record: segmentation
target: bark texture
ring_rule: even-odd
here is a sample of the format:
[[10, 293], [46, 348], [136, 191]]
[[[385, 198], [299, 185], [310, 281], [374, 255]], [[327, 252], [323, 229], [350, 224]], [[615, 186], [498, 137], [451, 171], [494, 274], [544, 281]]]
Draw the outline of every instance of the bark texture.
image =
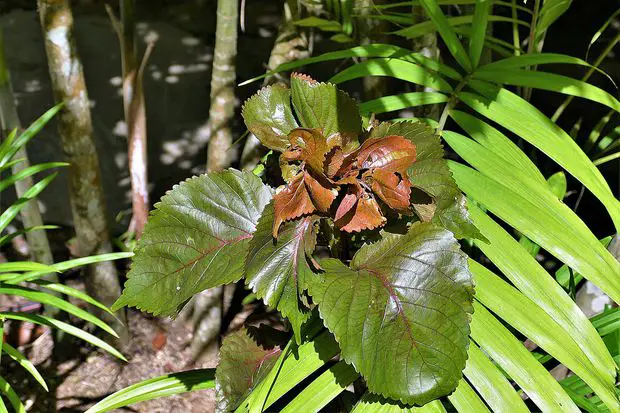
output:
[[[108, 253], [112, 251], [106, 219], [104, 195], [100, 179], [99, 163], [94, 141], [89, 104], [81, 63], [78, 57], [73, 37], [73, 17], [68, 0], [39, 0], [38, 4], [54, 98], [57, 103], [63, 102], [64, 106], [57, 117], [58, 128], [63, 150], [69, 163], [69, 193], [77, 238], [78, 250], [81, 256]], [[117, 272], [112, 262], [103, 262], [89, 267], [86, 285], [89, 293], [104, 304], [110, 305], [121, 295]], [[123, 326], [114, 318], [106, 318], [118, 332], [123, 332]]]
[[236, 72], [235, 62], [237, 53], [237, 40], [239, 7], [238, 0], [218, 0], [217, 8], [216, 41], [214, 54], [210, 96], [211, 100], [209, 113], [208, 130], [210, 135], [208, 148], [207, 171], [216, 171], [228, 167], [231, 162], [232, 133], [230, 123], [234, 115], [235, 96], [234, 91]]

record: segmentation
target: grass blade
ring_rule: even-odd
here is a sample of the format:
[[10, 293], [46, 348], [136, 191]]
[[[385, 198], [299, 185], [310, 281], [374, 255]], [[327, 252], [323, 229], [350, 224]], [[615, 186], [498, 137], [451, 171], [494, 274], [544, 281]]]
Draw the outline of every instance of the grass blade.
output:
[[187, 392], [215, 388], [215, 369], [198, 369], [184, 372], [170, 374], [147, 380], [140, 382], [125, 388], [107, 397], [86, 411], [86, 413], [102, 413], [144, 401], [170, 396]]

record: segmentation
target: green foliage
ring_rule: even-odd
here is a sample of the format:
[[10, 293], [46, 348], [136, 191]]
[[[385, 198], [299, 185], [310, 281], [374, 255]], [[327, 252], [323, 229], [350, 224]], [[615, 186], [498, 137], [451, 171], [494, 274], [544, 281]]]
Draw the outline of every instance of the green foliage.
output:
[[[51, 273], [60, 273], [67, 270], [91, 263], [132, 257], [132, 253], [114, 253], [88, 257], [47, 265], [35, 262], [8, 262], [0, 264], [0, 295], [22, 297], [32, 302], [40, 303], [48, 307], [58, 309], [96, 326], [116, 338], [116, 332], [105, 322], [66, 299], [52, 293], [59, 292], [81, 300], [111, 314], [109, 309], [86, 294], [63, 284], [46, 281], [41, 279], [45, 275]], [[5, 320], [38, 324], [61, 330], [111, 354], [124, 361], [124, 356], [111, 345], [94, 335], [72, 325], [48, 316], [8, 311], [0, 312], [0, 356], [4, 354], [14, 360], [25, 370], [48, 392], [48, 388], [45, 379], [33, 364], [17, 349], [3, 342]], [[13, 131], [0, 145], [0, 170], [5, 170], [23, 160], [13, 159], [20, 147], [26, 145], [38, 132], [59, 110], [60, 105], [50, 110], [23, 132]], [[0, 215], [0, 231], [4, 230], [13, 220], [26, 204], [35, 200], [37, 195], [49, 184], [56, 174], [51, 174], [36, 183], [20, 198]], [[48, 163], [28, 167], [18, 174], [10, 175], [0, 181], [0, 193], [19, 181], [50, 169], [65, 166], [65, 163]], [[25, 408], [18, 395], [4, 378], [0, 376], [0, 391], [9, 401], [16, 412], [26, 412]], [[5, 244], [15, 237], [12, 233], [0, 237], [0, 245]], [[37, 228], [27, 228], [16, 233], [21, 234], [27, 231], [50, 229], [50, 225]], [[0, 411], [8, 411], [0, 397]], [[32, 283], [25, 286], [26, 281]]]
[[123, 293], [113, 308], [131, 305], [155, 314], [176, 315], [182, 305], [194, 294], [208, 288], [237, 281], [244, 275], [243, 257], [247, 254], [249, 243], [263, 209], [271, 197], [271, 190], [250, 172], [228, 171], [195, 177], [179, 184], [156, 204], [136, 249], [134, 258]]
[[309, 287], [309, 292], [318, 304], [321, 317], [340, 344], [342, 357], [356, 368], [365, 378], [371, 392], [412, 404], [424, 404], [454, 390], [464, 367], [468, 340], [468, 326], [473, 288], [465, 257], [451, 233], [431, 224], [413, 224], [406, 235], [386, 235], [380, 242], [362, 247], [353, 258], [349, 268], [336, 259], [322, 260], [321, 265], [324, 271]]
[[[368, 134], [363, 133], [357, 102], [331, 84], [317, 82], [304, 75], [294, 74], [291, 81], [291, 92], [279, 86], [266, 87], [245, 103], [243, 111], [248, 126], [268, 148], [281, 150], [280, 169], [287, 184], [277, 190], [271, 204], [272, 190], [251, 173], [232, 170], [195, 177], [174, 187], [155, 207], [139, 243], [123, 294], [113, 308], [129, 305], [157, 314], [174, 315], [193, 294], [211, 287], [238, 281], [241, 277], [265, 304], [280, 311], [291, 323], [297, 345], [303, 345], [303, 329], [315, 305], [341, 347], [341, 356], [364, 377], [370, 390], [409, 403], [425, 403], [454, 391], [465, 365], [473, 289], [465, 258], [450, 230], [461, 236], [480, 236], [467, 215], [463, 197], [450, 176], [440, 142], [431, 129], [417, 124], [378, 125]], [[242, 332], [230, 337], [224, 344], [218, 377], [221, 411], [236, 407], [246, 395], [248, 380], [253, 388], [267, 370], [262, 358], [267, 352]], [[362, 243], [382, 238], [378, 243], [361, 247], [349, 267], [339, 261], [341, 254], [349, 254], [334, 241], [322, 242], [333, 258], [317, 264], [313, 258], [319, 232], [322, 239], [350, 237], [347, 233], [358, 233]], [[342, 381], [352, 382], [352, 370], [343, 363], [320, 379], [326, 383], [322, 404], [339, 394]], [[411, 225], [407, 236], [388, 235], [375, 230], [400, 215], [407, 222], [415, 221], [414, 210], [424, 223]], [[412, 185], [429, 194], [426, 209], [412, 208], [409, 197]], [[356, 315], [343, 324], [335, 321], [343, 310]], [[366, 310], [368, 323], [358, 318]], [[406, 232], [408, 224], [394, 223]], [[396, 349], [388, 346], [395, 340], [400, 343]], [[310, 396], [300, 394], [297, 404]], [[349, 337], [347, 331], [356, 331], [356, 338]], [[253, 395], [269, 389], [261, 386]], [[361, 295], [346, 295], [359, 290]], [[250, 369], [243, 373], [240, 364]]]
[[[446, 103], [439, 122], [428, 121], [462, 161], [446, 161], [440, 139], [427, 127], [415, 122], [385, 123], [369, 122], [369, 132], [361, 131], [356, 103], [329, 83], [318, 83], [303, 75], [293, 75], [290, 92], [282, 86], [266, 87], [248, 101], [243, 109], [247, 127], [269, 148], [284, 154], [280, 158], [285, 185], [275, 193], [294, 192], [286, 198], [293, 211], [278, 218], [277, 208], [266, 206], [250, 244], [245, 281], [263, 301], [290, 319], [295, 335], [262, 377], [243, 401], [233, 400], [237, 412], [262, 412], [279, 403], [284, 411], [318, 411], [342, 394], [359, 373], [364, 380], [353, 397], [351, 412], [446, 412], [444, 404], [457, 411], [527, 412], [531, 410], [573, 412], [620, 411], [616, 378], [618, 362], [618, 313], [606, 313], [601, 322], [588, 320], [568, 293], [584, 277], [595, 283], [616, 302], [620, 300], [620, 264], [564, 200], [567, 180], [562, 171], [548, 179], [517, 143], [521, 140], [534, 146], [585, 186], [604, 205], [617, 230], [620, 226], [620, 204], [589, 154], [595, 152], [601, 164], [617, 157], [617, 133], [601, 133], [620, 106], [615, 96], [582, 80], [535, 70], [533, 66], [559, 63], [590, 67], [589, 63], [575, 57], [548, 53], [522, 54], [517, 30], [516, 45], [485, 34], [489, 22], [509, 23], [529, 29], [537, 45], [550, 25], [569, 7], [570, 1], [545, 1], [539, 11], [508, 2], [423, 0], [374, 6], [375, 17], [403, 26], [394, 34], [413, 39], [436, 31], [459, 66], [454, 68], [395, 45], [381, 44], [358, 46], [283, 65], [268, 75], [315, 63], [356, 58], [365, 59], [339, 71], [330, 81], [340, 83], [369, 76], [383, 76], [434, 90], [386, 96], [359, 105], [364, 116], [431, 103]], [[341, 173], [323, 173], [331, 167], [351, 164], [334, 162], [341, 149], [348, 161], [356, 158], [370, 139], [385, 139], [391, 136], [404, 137], [415, 145], [416, 156], [406, 173], [414, 190], [408, 214], [380, 206], [390, 222], [385, 228], [400, 234], [374, 231], [338, 231], [336, 205], [349, 195], [359, 207], [362, 196], [353, 197]], [[587, 99], [612, 109], [586, 139], [585, 150], [547, 116], [508, 86], [539, 89]], [[411, 16], [391, 9], [416, 3], [422, 6], [431, 20], [410, 25]], [[332, 20], [307, 20], [298, 24], [323, 30], [344, 30], [344, 19], [334, 15]], [[551, 255], [563, 264], [555, 277], [533, 257], [540, 252]], [[475, 4], [472, 15], [446, 17], [444, 4]], [[558, 382], [550, 373], [551, 364], [563, 364], [576, 375]], [[498, 7], [510, 7], [532, 22], [492, 14]], [[508, 57], [489, 63], [480, 61], [485, 47]], [[455, 239], [466, 239], [471, 257], [468, 264]], [[523, 346], [523, 336], [535, 343], [545, 353], [537, 354]], [[365, 222], [378, 218], [369, 207], [361, 216]], [[472, 305], [472, 282], [468, 267], [472, 269], [477, 294]], [[337, 192], [322, 210], [319, 205], [329, 197], [325, 190]], [[404, 150], [397, 145], [377, 156]], [[320, 252], [323, 257], [316, 266], [311, 258]], [[431, 200], [423, 203], [414, 195], [427, 195]], [[322, 193], [306, 175], [318, 180]], [[469, 215], [462, 191], [469, 197]], [[417, 408], [403, 403], [427, 403]], [[376, 193], [364, 187], [366, 197]]]

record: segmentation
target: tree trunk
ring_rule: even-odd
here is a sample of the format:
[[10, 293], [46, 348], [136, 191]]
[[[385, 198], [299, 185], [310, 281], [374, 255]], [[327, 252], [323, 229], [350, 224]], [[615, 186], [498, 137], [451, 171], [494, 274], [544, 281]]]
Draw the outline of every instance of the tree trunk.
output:
[[[69, 163], [69, 193], [77, 240], [79, 255], [85, 256], [112, 252], [106, 219], [104, 196], [100, 178], [99, 163], [94, 141], [89, 104], [81, 63], [78, 57], [73, 37], [73, 18], [68, 0], [38, 0], [39, 13], [44, 36], [52, 89], [56, 103], [64, 102], [64, 106], [57, 117], [59, 133], [63, 150]], [[86, 282], [88, 293], [106, 305], [110, 305], [121, 295], [117, 272], [112, 261], [90, 265]], [[114, 318], [100, 314], [104, 318], [119, 332], [124, 332], [124, 327]]]
[[217, 9], [216, 40], [213, 63], [210, 97], [211, 99], [208, 125], [209, 137], [207, 171], [215, 171], [223, 169], [229, 166], [232, 158], [230, 151], [232, 144], [232, 135], [230, 123], [234, 115], [235, 96], [234, 91], [236, 72], [235, 62], [237, 53], [237, 31], [239, 6], [237, 0], [218, 0]]

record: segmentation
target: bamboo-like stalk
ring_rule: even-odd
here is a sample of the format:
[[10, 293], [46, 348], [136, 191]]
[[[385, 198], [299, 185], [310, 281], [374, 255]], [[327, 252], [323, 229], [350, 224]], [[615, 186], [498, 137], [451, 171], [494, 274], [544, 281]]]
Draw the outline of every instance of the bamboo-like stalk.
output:
[[[62, 147], [69, 163], [69, 193], [79, 252], [80, 256], [107, 253], [112, 251], [106, 219], [105, 204], [98, 158], [94, 141], [89, 102], [82, 69], [73, 38], [73, 17], [68, 0], [37, 0], [44, 38], [52, 87], [56, 103], [65, 102], [57, 118], [58, 128]], [[116, 269], [112, 262], [103, 262], [90, 266], [86, 280], [86, 286], [89, 293], [104, 304], [110, 305], [120, 296], [120, 286]], [[119, 332], [124, 333], [124, 327], [118, 320], [101, 314]]]
[[114, 16], [111, 8], [106, 7], [118, 36], [121, 49], [122, 63], [123, 91], [124, 114], [128, 132], [128, 149], [129, 173], [131, 178], [132, 198], [132, 219], [129, 230], [135, 232], [136, 238], [140, 238], [147, 220], [149, 207], [147, 161], [147, 131], [145, 105], [143, 86], [143, 72], [151, 50], [152, 43], [147, 49], [142, 61], [138, 64], [135, 31], [135, 5], [134, 0], [120, 0], [121, 17], [119, 22]]
[[210, 135], [208, 148], [207, 171], [216, 171], [228, 167], [231, 161], [232, 132], [230, 127], [230, 123], [234, 115], [235, 96], [234, 91], [236, 72], [235, 62], [237, 53], [237, 31], [239, 8], [238, 0], [218, 0], [217, 9], [216, 35], [210, 93], [211, 101], [209, 113], [208, 130]]

